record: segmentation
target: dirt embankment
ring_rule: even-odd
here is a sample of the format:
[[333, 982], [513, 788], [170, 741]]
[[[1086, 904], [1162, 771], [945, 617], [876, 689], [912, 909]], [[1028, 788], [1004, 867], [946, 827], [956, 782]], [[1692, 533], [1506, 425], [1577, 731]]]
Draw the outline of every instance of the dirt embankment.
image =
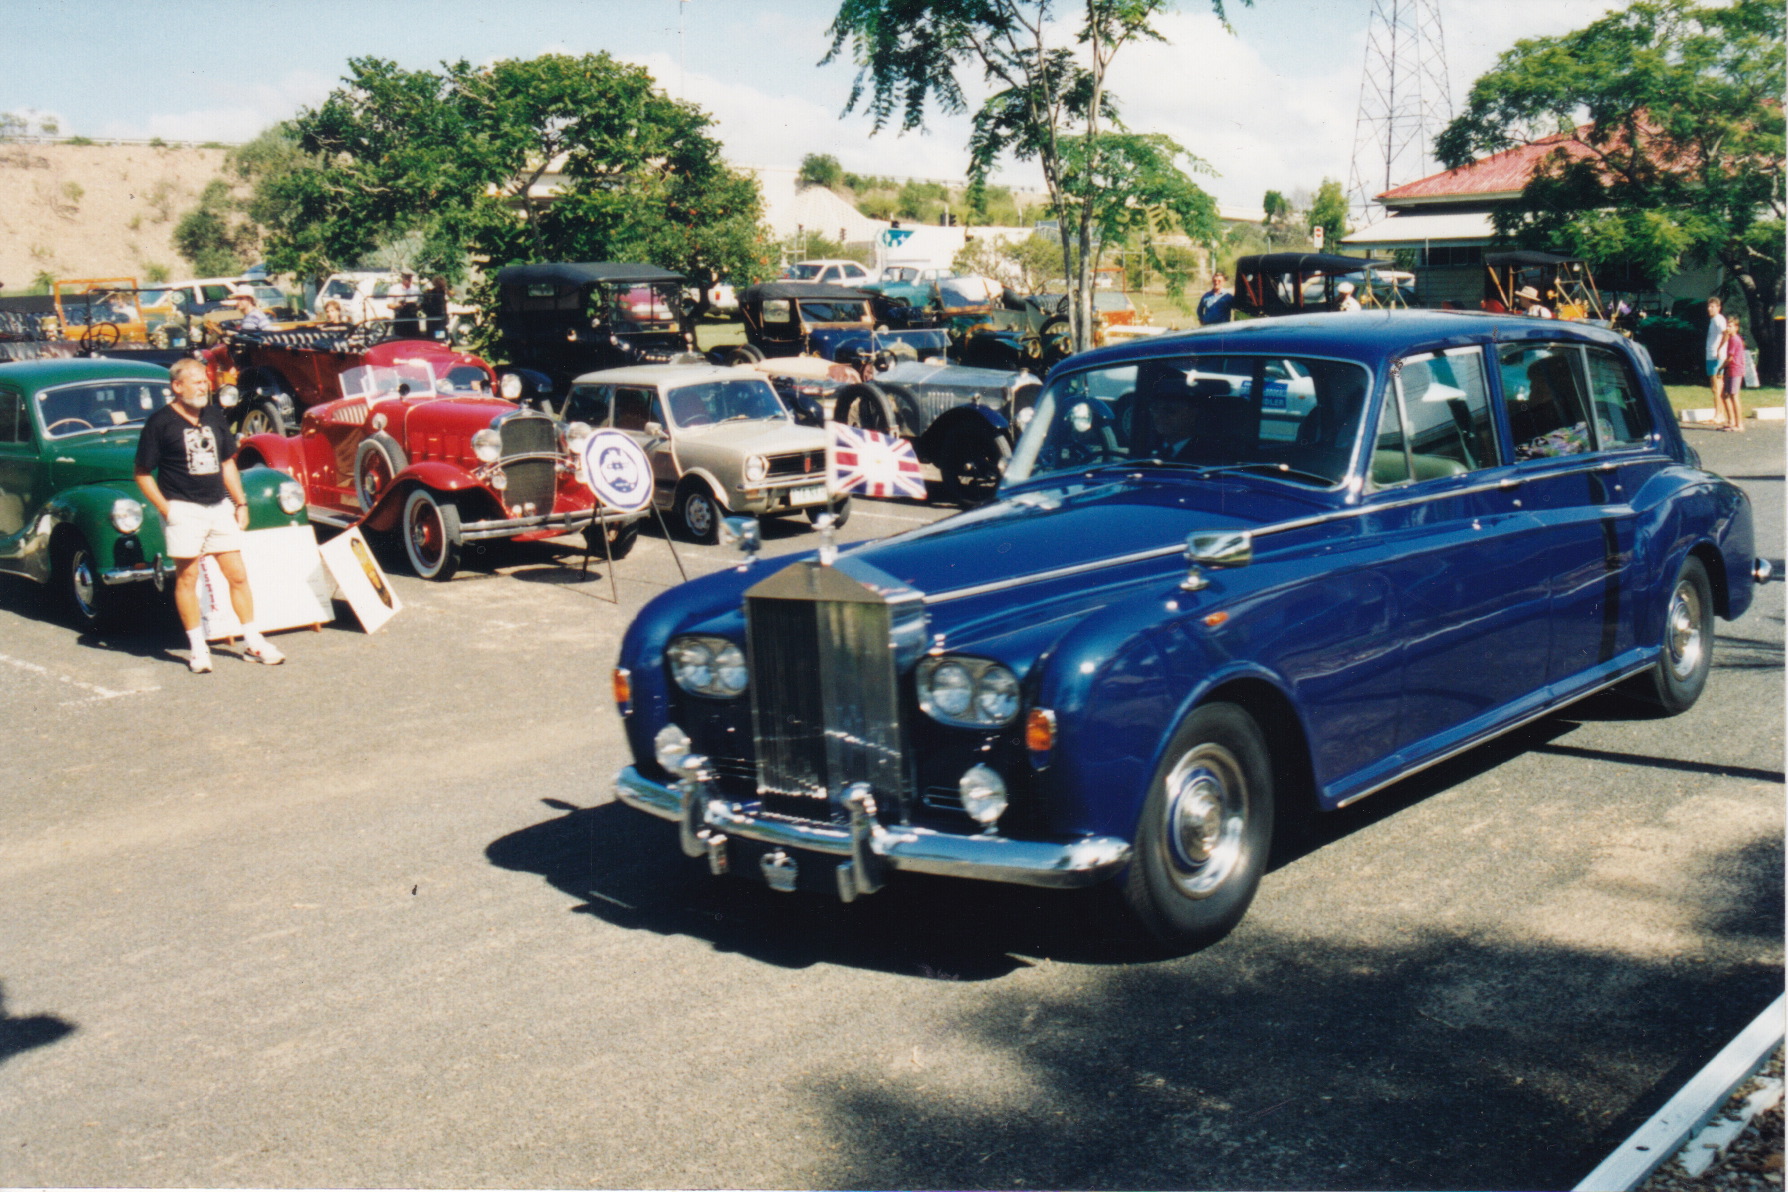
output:
[[190, 275], [190, 268], [172, 246], [172, 232], [181, 215], [195, 205], [201, 190], [222, 168], [225, 150], [182, 147], [0, 143], [0, 287], [12, 292], [27, 289], [41, 271], [59, 278], [130, 276], [145, 279], [151, 265], [162, 265], [174, 279]]

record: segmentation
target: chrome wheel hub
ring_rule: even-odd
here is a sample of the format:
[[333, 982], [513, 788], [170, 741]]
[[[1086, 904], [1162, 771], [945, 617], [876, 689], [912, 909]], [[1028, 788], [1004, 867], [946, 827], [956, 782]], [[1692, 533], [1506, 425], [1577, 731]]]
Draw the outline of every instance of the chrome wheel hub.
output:
[[692, 531], [699, 535], [706, 535], [714, 523], [714, 511], [708, 499], [698, 495], [691, 498], [687, 505], [687, 517]]
[[91, 555], [82, 550], [77, 552], [71, 567], [73, 589], [73, 593], [83, 615], [92, 617], [94, 613], [97, 582]]
[[1167, 779], [1166, 849], [1169, 873], [1182, 894], [1197, 899], [1216, 891], [1237, 868], [1248, 811], [1248, 792], [1241, 765], [1229, 751], [1212, 742], [1195, 747], [1174, 766]]
[[1705, 645], [1703, 638], [1703, 618], [1699, 591], [1692, 585], [1686, 582], [1677, 584], [1667, 615], [1665, 645], [1672, 674], [1678, 680], [1688, 679], [1700, 666]]

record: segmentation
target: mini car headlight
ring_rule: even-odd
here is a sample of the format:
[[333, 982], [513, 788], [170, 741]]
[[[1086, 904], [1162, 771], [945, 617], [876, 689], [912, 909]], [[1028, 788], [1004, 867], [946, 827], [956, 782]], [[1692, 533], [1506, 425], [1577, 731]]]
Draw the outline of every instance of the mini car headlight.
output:
[[739, 646], [723, 638], [699, 635], [687, 635], [672, 639], [666, 651], [673, 677], [680, 687], [694, 694], [723, 698], [738, 697], [748, 686], [748, 667], [744, 653]]
[[1016, 718], [1020, 703], [1020, 685], [1016, 676], [1008, 667], [990, 660], [957, 656], [927, 657], [920, 662], [916, 675], [917, 697], [922, 710], [938, 721], [964, 727], [988, 729], [1004, 727]]
[[1005, 723], [1014, 717], [1018, 709], [1019, 695], [1018, 681], [1011, 671], [1001, 665], [993, 664], [983, 672], [976, 683], [975, 702], [977, 717], [993, 723]]
[[502, 450], [501, 434], [493, 428], [486, 428], [475, 433], [471, 440], [472, 451], [481, 462], [488, 464], [497, 462], [501, 458]]
[[524, 390], [524, 381], [518, 374], [510, 373], [504, 375], [500, 381], [500, 393], [502, 397], [511, 400], [519, 400]]
[[305, 506], [305, 491], [296, 480], [288, 479], [281, 482], [277, 494], [277, 499], [280, 509], [288, 515], [295, 515]]
[[570, 451], [575, 454], [581, 454], [583, 447], [594, 433], [593, 429], [589, 424], [579, 421], [573, 421], [566, 426], [564, 433], [567, 446]]
[[225, 408], [232, 408], [240, 402], [240, 394], [237, 386], [226, 384], [220, 388], [217, 394], [217, 400], [220, 407]]
[[144, 508], [141, 502], [130, 498], [118, 498], [114, 503], [111, 510], [110, 519], [115, 529], [124, 534], [135, 533], [144, 522]]
[[963, 774], [959, 782], [959, 795], [964, 810], [979, 823], [990, 826], [1003, 814], [1008, 804], [1008, 796], [1005, 784], [999, 774], [984, 764], [976, 764]]
[[766, 458], [760, 455], [753, 455], [746, 460], [743, 473], [745, 481], [749, 484], [755, 484], [761, 482], [767, 474], [768, 466]]

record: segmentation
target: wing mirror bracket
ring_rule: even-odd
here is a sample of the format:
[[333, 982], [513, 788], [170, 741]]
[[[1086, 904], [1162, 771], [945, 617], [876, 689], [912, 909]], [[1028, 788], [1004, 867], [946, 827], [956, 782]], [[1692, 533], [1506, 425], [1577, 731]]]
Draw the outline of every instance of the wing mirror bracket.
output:
[[1199, 591], [1207, 587], [1210, 582], [1203, 569], [1228, 569], [1248, 566], [1252, 560], [1252, 534], [1248, 531], [1201, 531], [1190, 534], [1186, 540], [1185, 555], [1187, 563], [1187, 574], [1179, 587], [1186, 591]]

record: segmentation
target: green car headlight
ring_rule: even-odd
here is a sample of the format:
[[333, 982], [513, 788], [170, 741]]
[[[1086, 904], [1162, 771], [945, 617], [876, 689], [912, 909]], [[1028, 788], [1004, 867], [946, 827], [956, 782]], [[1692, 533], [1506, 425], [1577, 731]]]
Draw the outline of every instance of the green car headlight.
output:
[[277, 498], [280, 509], [288, 515], [296, 515], [305, 506], [305, 494], [301, 485], [296, 480], [288, 479], [281, 482], [277, 494]]
[[121, 497], [114, 501], [110, 514], [111, 523], [117, 531], [123, 534], [135, 533], [142, 526], [144, 519], [144, 505], [135, 499]]

